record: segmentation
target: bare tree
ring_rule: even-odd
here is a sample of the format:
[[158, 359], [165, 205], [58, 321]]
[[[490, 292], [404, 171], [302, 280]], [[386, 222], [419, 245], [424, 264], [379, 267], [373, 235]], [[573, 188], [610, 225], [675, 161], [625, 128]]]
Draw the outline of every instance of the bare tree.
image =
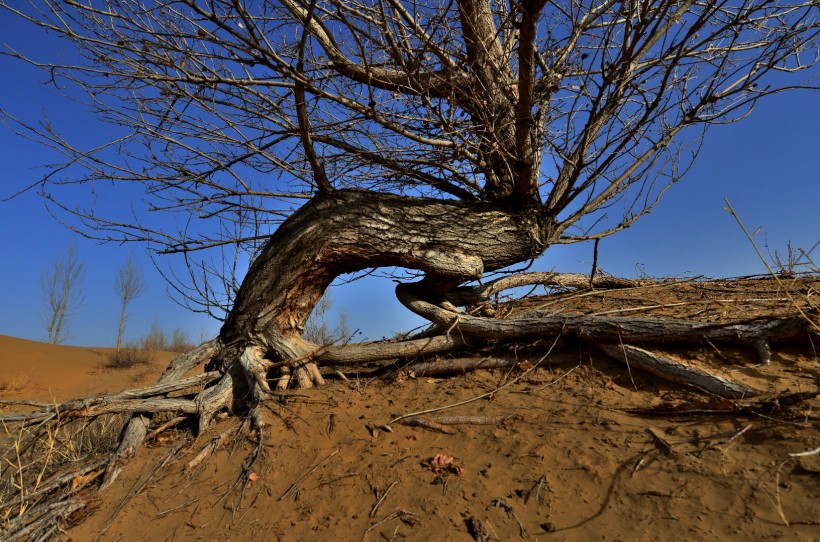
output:
[[47, 305], [42, 318], [44, 328], [47, 333], [47, 343], [52, 344], [61, 344], [67, 337], [66, 329], [73, 315], [79, 308], [82, 301], [81, 283], [84, 272], [84, 264], [78, 261], [76, 247], [72, 245], [67, 250], [65, 255], [55, 258], [48, 270], [42, 273], [40, 281], [44, 299]]
[[118, 271], [115, 280], [114, 288], [119, 300], [121, 301], [121, 307], [116, 346], [118, 353], [121, 347], [128, 307], [131, 302], [143, 293], [145, 285], [141, 273], [134, 262], [132, 257], [129, 256], [125, 263]]
[[[538, 334], [572, 333], [630, 340], [655, 323], [595, 323], [581, 317], [556, 319], [537, 314], [498, 320], [456, 308], [476, 306], [503, 288], [556, 279], [542, 274], [502, 278], [479, 287], [462, 285], [542, 255], [550, 245], [602, 238], [627, 227], [656, 205], [661, 195], [687, 172], [708, 126], [744, 119], [762, 97], [802, 85], [796, 75], [816, 66], [819, 21], [816, 1], [713, 0], [596, 1], [390, 0], [164, 1], [110, 0], [88, 3], [46, 1], [28, 6], [2, 4], [3, 9], [73, 43], [79, 56], [68, 64], [7, 48], [6, 53], [43, 68], [56, 84], [84, 92], [91, 110], [118, 129], [119, 139], [92, 149], [78, 148], [47, 124], [40, 127], [6, 116], [7, 123], [67, 155], [66, 168], [36, 184], [55, 212], [74, 219], [87, 235], [104, 240], [149, 242], [162, 253], [184, 253], [186, 272], [168, 274], [186, 302], [225, 319], [219, 336], [179, 359], [162, 378], [168, 383], [203, 362], [222, 375], [189, 402], [151, 406], [197, 414], [202, 430], [220, 408], [233, 406], [250, 414], [261, 442], [260, 402], [270, 396], [268, 372], [279, 370], [278, 388], [322, 384], [318, 363], [353, 363], [446, 349]], [[435, 324], [424, 337], [397, 342], [320, 348], [302, 336], [310, 313], [334, 277], [378, 267], [407, 268], [424, 276], [419, 282], [398, 284], [397, 295], [407, 307]], [[112, 208], [70, 207], [60, 194], [105, 190], [100, 180], [143, 189], [146, 205], [119, 217]], [[134, 417], [123, 437], [121, 456], [137, 448], [148, 426], [145, 417]], [[150, 217], [163, 213], [183, 213], [178, 229]], [[666, 327], [689, 338], [706, 332], [698, 328]]]
[[327, 290], [316, 304], [309, 318], [307, 319], [303, 335], [306, 340], [316, 344], [324, 346], [333, 344], [350, 338], [350, 332], [347, 314], [344, 310], [339, 313], [336, 325], [332, 325], [329, 320], [330, 313], [334, 303]]

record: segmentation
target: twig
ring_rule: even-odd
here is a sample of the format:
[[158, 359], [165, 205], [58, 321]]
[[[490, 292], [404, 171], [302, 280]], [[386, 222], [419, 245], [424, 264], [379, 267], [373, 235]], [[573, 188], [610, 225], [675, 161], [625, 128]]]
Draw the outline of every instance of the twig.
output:
[[181, 509], [186, 508], [192, 504], [200, 500], [202, 498], [201, 496], [189, 500], [178, 506], [159, 512], [155, 517], [158, 519], [170, 514], [176, 511]]
[[[542, 474], [542, 476], [536, 481], [535, 494], [536, 503], [540, 503], [541, 496], [540, 495], [541, 489], [543, 485], [546, 481], [546, 474]], [[532, 491], [532, 489], [527, 495], [525, 499], [525, 504], [526, 504]]]
[[411, 427], [419, 427], [446, 434], [451, 435], [457, 432], [429, 419], [416, 416], [408, 418], [398, 419], [397, 423]]
[[708, 443], [699, 450], [693, 453], [696, 457], [700, 457], [704, 452], [710, 449], [714, 449], [721, 446], [731, 443], [754, 426], [750, 423], [744, 427], [739, 430], [735, 432], [727, 439], [723, 441], [716, 443]]
[[300, 488], [302, 483], [314, 472], [326, 462], [331, 458], [341, 451], [337, 449], [326, 457], [321, 461], [314, 466], [305, 474], [289, 487], [287, 491], [277, 499], [280, 501], [288, 497], [294, 493]]
[[326, 485], [332, 484], [349, 477], [357, 476], [360, 474], [357, 472], [350, 472], [340, 475], [339, 475], [319, 484], [316, 488], [320, 488]]
[[676, 303], [660, 304], [635, 307], [620, 309], [616, 309], [605, 311], [592, 313], [591, 316], [600, 316], [623, 313], [657, 309], [660, 308], [667, 308], [691, 304], [688, 302], [678, 302]]
[[103, 535], [113, 524], [115, 520], [125, 507], [129, 501], [141, 492], [152, 478], [158, 473], [184, 445], [179, 445], [169, 450], [166, 454], [143, 480], [135, 482], [128, 494], [123, 499], [112, 514], [107, 522], [97, 535], [94, 540], [99, 540]]
[[818, 447], [813, 450], [806, 451], [802, 452], [789, 453], [788, 455], [791, 457], [805, 457], [820, 454], [820, 447]]
[[491, 396], [511, 386], [527, 376], [539, 367], [550, 355], [560, 339], [561, 334], [559, 333], [547, 352], [535, 363], [529, 368], [513, 379], [502, 385], [490, 391], [469, 399], [448, 405], [424, 410], [407, 414], [392, 419], [385, 425], [390, 425], [404, 419], [415, 417], [420, 415], [433, 413], [468, 404]]
[[441, 425], [498, 425], [509, 420], [514, 420], [520, 418], [520, 416], [516, 414], [508, 414], [510, 415], [487, 416], [441, 416], [433, 419], [432, 421]]
[[670, 457], [675, 455], [674, 451], [671, 445], [662, 434], [659, 430], [653, 427], [648, 427], [647, 430], [664, 451]]
[[548, 387], [550, 387], [556, 384], [573, 372], [578, 369], [582, 365], [577, 365], [560, 376], [545, 384], [539, 387], [521, 392], [522, 393], [533, 393], [537, 391], [540, 391]]
[[760, 259], [766, 267], [769, 272], [781, 288], [793, 306], [804, 320], [810, 324], [817, 332], [820, 332], [820, 326], [816, 323], [804, 312], [775, 272], [760, 251], [755, 242], [752, 235], [747, 229], [738, 215], [729, 202], [728, 198], [724, 198], [726, 205], [724, 209], [734, 218], [748, 239]]
[[374, 518], [378, 509], [384, 501], [389, 493], [392, 489], [394, 487], [399, 483], [398, 479], [393, 482], [387, 488], [377, 500], [374, 504], [369, 514], [369, 518]]
[[361, 541], [364, 542], [365, 539], [368, 533], [383, 524], [397, 517], [401, 517], [405, 515], [415, 515], [410, 512], [404, 510], [400, 510], [393, 513], [386, 517], [382, 520], [374, 524], [367, 528], [362, 537]]

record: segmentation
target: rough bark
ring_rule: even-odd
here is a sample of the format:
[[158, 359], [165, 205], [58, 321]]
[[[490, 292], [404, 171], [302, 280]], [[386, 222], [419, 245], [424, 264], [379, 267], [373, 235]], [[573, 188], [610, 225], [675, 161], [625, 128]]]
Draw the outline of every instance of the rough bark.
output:
[[683, 384], [696, 386], [711, 393], [728, 398], [740, 398], [758, 395], [759, 391], [736, 383], [718, 375], [710, 373], [698, 368], [664, 356], [643, 349], [628, 345], [607, 343], [599, 345], [600, 349], [609, 356], [630, 366], [657, 376], [666, 380]]
[[[243, 282], [233, 308], [220, 333], [220, 339], [230, 353], [227, 360], [230, 364], [238, 355], [238, 351], [252, 346], [261, 348], [263, 357], [274, 362], [304, 359], [319, 348], [301, 339], [305, 322], [323, 292], [335, 277], [368, 268], [396, 266], [419, 270], [426, 274], [421, 286], [434, 300], [465, 281], [479, 279], [484, 273], [525, 261], [542, 253], [553, 232], [550, 225], [541, 223], [536, 216], [511, 212], [489, 204], [415, 198], [360, 191], [337, 191], [316, 198], [295, 213], [274, 233]], [[293, 368], [294, 374], [304, 388], [321, 379], [309, 362]], [[261, 374], [271, 366], [261, 360], [253, 370]]]

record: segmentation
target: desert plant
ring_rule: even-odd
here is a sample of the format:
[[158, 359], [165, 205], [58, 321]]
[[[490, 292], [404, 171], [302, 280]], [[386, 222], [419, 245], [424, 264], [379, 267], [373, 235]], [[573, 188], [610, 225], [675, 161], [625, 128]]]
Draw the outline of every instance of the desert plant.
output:
[[144, 340], [128, 341], [119, 348], [115, 350], [106, 356], [107, 366], [112, 368], [123, 369], [129, 368], [140, 365], [148, 365], [153, 363], [156, 358], [157, 349], [151, 348], [146, 348]]
[[[67, 157], [67, 175], [46, 175], [38, 185], [49, 203], [93, 238], [147, 242], [158, 252], [185, 253], [186, 272], [168, 274], [185, 302], [224, 319], [219, 341], [261, 350], [283, 360], [306, 357], [313, 348], [301, 334], [317, 300], [337, 276], [377, 267], [417, 269], [426, 279], [401, 291], [402, 300], [422, 317], [432, 317], [409, 298], [425, 297], [438, 303], [458, 285], [542, 255], [550, 246], [597, 239], [624, 229], [654, 208], [663, 194], [687, 172], [708, 126], [745, 119], [761, 98], [802, 84], [791, 76], [816, 65], [816, 1], [701, 3], [691, 1], [510, 3], [475, 0], [408, 2], [397, 0], [381, 7], [331, 0], [244, 3], [175, 1], [159, 4], [115, 0], [109, 16], [92, 4], [0, 4], [7, 13], [59, 36], [78, 50], [77, 63], [29, 59], [11, 44], [6, 53], [46, 69], [51, 78], [76, 84], [98, 116], [134, 135], [91, 150], [72, 146], [52, 126], [6, 120], [25, 134], [59, 148]], [[126, 217], [104, 217], [101, 210], [60, 202], [58, 196], [84, 185], [103, 191], [102, 181], [144, 188], [146, 206]], [[181, 227], [176, 221], [150, 220], [164, 211], [212, 220], [213, 227]], [[295, 368], [301, 386], [322, 383], [312, 361]]]
[[[65, 418], [58, 409], [54, 415], [54, 421], [45, 428], [23, 425], [12, 427], [4, 423], [0, 424], [0, 539], [6, 540], [6, 534], [16, 531], [25, 533], [26, 529], [20, 527], [22, 522], [33, 509], [41, 535], [37, 540], [48, 540], [57, 536], [65, 526], [48, 514], [43, 514], [42, 504], [49, 500], [51, 509], [60, 510], [65, 516], [87, 504], [72, 498], [75, 491], [79, 491], [99, 477], [101, 460], [115, 448], [127, 416], [120, 414], [102, 415], [92, 420]], [[59, 482], [66, 471], [73, 473], [68, 478], [70, 491], [60, 492], [58, 498], [54, 499], [55, 489], [62, 484], [54, 483], [55, 477]], [[79, 461], [87, 466], [79, 471], [75, 470]], [[24, 539], [25, 534], [10, 539]]]
[[[115, 0], [104, 3], [0, 3], [0, 9], [60, 36], [79, 50], [70, 63], [27, 59], [11, 44], [5, 52], [44, 68], [52, 80], [78, 84], [91, 109], [129, 136], [91, 150], [72, 146], [51, 127], [6, 120], [28, 135], [60, 149], [68, 159], [64, 175], [47, 174], [37, 185], [47, 202], [98, 240], [148, 242], [159, 252], [185, 254], [184, 282], [172, 282], [185, 302], [224, 319], [219, 336], [201, 345], [162, 375], [162, 383], [178, 383], [191, 368], [208, 364], [203, 391], [188, 399], [163, 398], [121, 408], [139, 412], [173, 410], [196, 419], [203, 432], [219, 411], [243, 403], [257, 444], [254, 461], [262, 456], [266, 428], [261, 403], [280, 396], [269, 389], [270, 372], [281, 371], [276, 387], [322, 385], [319, 363], [391, 363], [396, 357], [478, 347], [496, 341], [574, 334], [599, 341], [644, 342], [651, 333], [710, 340], [725, 330], [692, 322], [625, 322], [542, 314], [496, 319], [472, 310], [500, 291], [530, 284], [577, 284], [578, 278], [533, 272], [462, 286], [542, 255], [552, 245], [595, 240], [626, 228], [655, 207], [663, 194], [687, 172], [708, 126], [745, 119], [760, 99], [801, 84], [789, 75], [815, 66], [818, 29], [816, 0], [711, 2], [678, 1], [612, 2], [494, 2], [487, 0], [356, 2], [328, 0], [138, 2]], [[397, 342], [323, 347], [305, 339], [303, 332], [313, 308], [336, 277], [376, 268], [408, 268], [423, 280], [396, 286], [401, 303], [435, 325], [422, 337]], [[143, 186], [147, 206], [124, 218], [56, 199], [81, 186], [104, 190], [102, 179], [114, 186]], [[107, 474], [107, 484], [147, 435], [149, 416], [133, 416]], [[164, 211], [190, 221], [150, 220]], [[604, 284], [610, 277], [581, 278], [584, 286]], [[732, 334], [733, 339], [761, 335], [757, 328]]]
[[303, 335], [305, 339], [319, 345], [329, 345], [344, 340], [349, 339], [350, 333], [346, 311], [342, 311], [339, 315], [337, 324], [333, 326], [329, 323], [328, 319], [330, 311], [333, 306], [333, 302], [331, 296], [326, 292], [315, 306], [313, 311], [307, 321]]
[[26, 374], [11, 378], [5, 377], [0, 379], [0, 391], [23, 391], [30, 380], [30, 376]]
[[191, 342], [187, 332], [177, 327], [173, 332], [171, 337], [171, 341], [167, 349], [172, 352], [183, 353], [187, 352], [195, 348], [196, 345]]
[[143, 292], [145, 285], [141, 275], [132, 258], [130, 256], [124, 265], [118, 271], [116, 276], [114, 288], [119, 300], [121, 301], [121, 307], [117, 337], [116, 349], [120, 350], [127, 316], [127, 309], [130, 303]]
[[82, 300], [81, 283], [84, 273], [84, 264], [78, 261], [77, 250], [72, 244], [67, 250], [66, 255], [55, 258], [48, 270], [41, 275], [40, 281], [44, 299], [48, 305], [42, 319], [43, 326], [47, 332], [47, 343], [52, 344], [59, 344], [64, 341], [67, 335], [66, 330], [71, 318], [78, 309]]

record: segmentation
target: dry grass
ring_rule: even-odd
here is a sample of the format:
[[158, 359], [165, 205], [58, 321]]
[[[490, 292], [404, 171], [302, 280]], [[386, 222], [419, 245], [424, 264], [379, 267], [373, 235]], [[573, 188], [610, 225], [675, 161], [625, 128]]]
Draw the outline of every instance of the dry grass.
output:
[[6, 378], [0, 379], [0, 391], [19, 392], [26, 388], [26, 387], [30, 381], [30, 375], [19, 375], [12, 378]]
[[800, 274], [813, 276], [820, 273], [820, 267], [812, 258], [812, 252], [820, 243], [816, 243], [811, 249], [807, 250], [800, 248], [795, 249], [788, 242], [785, 254], [781, 255], [776, 249], [772, 255], [771, 249], [767, 248], [772, 261], [768, 261], [756, 243], [755, 238], [759, 230], [751, 234], [727, 198], [723, 198], [727, 206], [723, 208], [734, 218], [769, 273], [777, 283], [801, 317], [813, 328], [816, 333], [820, 333], [820, 324], [813, 319], [809, 313], [820, 313], [820, 305], [817, 301], [817, 291], [811, 287], [802, 300], [808, 307], [808, 311], [801, 308], [801, 304], [796, 300], [792, 285]]
[[146, 347], [139, 342], [128, 342], [118, 350], [107, 355], [107, 359], [106, 366], [113, 368], [124, 369], [142, 365], [148, 365], [154, 363], [158, 350], [151, 347]]
[[155, 363], [158, 353], [163, 351], [181, 353], [187, 352], [196, 347], [189, 339], [186, 332], [180, 329], [174, 330], [169, 341], [167, 335], [155, 322], [148, 333], [138, 340], [126, 342], [119, 350], [108, 355], [106, 365], [113, 368], [124, 369], [142, 365], [149, 365]]
[[[0, 539], [26, 539], [50, 533], [54, 535], [61, 526], [54, 522], [58, 516], [40, 509], [47, 498], [50, 506], [57, 502], [65, 503], [66, 513], [70, 513], [76, 495], [102, 472], [98, 469], [92, 473], [88, 469], [77, 471], [78, 467], [106, 457], [116, 448], [126, 417], [122, 415], [104, 415], [90, 421], [85, 419], [64, 419], [58, 411], [52, 420], [36, 425], [2, 423], [0, 435], [0, 515]], [[70, 482], [62, 497], [56, 501], [49, 494], [58, 488], [52, 481], [67, 476]]]

